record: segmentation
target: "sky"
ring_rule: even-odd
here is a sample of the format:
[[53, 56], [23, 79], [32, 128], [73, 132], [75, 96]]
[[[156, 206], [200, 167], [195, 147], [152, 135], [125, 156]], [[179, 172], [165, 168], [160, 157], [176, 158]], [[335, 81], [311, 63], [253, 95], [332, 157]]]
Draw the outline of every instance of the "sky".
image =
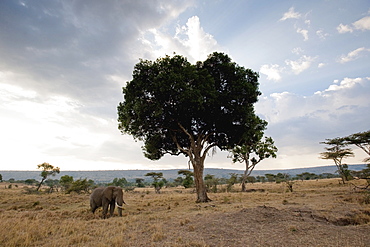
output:
[[[63, 170], [185, 169], [189, 166], [185, 156], [165, 156], [157, 161], [148, 160], [143, 155], [140, 141], [135, 141], [132, 136], [121, 134], [117, 127], [117, 104], [123, 100], [122, 89], [131, 78], [134, 66], [141, 59], [154, 60], [174, 53], [185, 56], [192, 63], [205, 60], [208, 55], [216, 51], [226, 53], [239, 65], [259, 73], [260, 90], [262, 94], [255, 106], [256, 114], [269, 123], [264, 134], [273, 138], [278, 149], [277, 158], [263, 160], [255, 169], [282, 169], [334, 165], [331, 161], [318, 158], [325, 147], [321, 142], [328, 138], [341, 137], [370, 129], [370, 0], [315, 0], [311, 1], [273, 0], [217, 0], [213, 1], [201, 0], [121, 0], [78, 0], [1, 0], [0, 8], [0, 170], [35, 170], [38, 164], [46, 162]], [[244, 169], [244, 163], [233, 164], [226, 151], [218, 150], [216, 154], [206, 157], [205, 168], [221, 168]], [[349, 164], [359, 164], [366, 157], [363, 151], [354, 147], [355, 156], [344, 161]]]

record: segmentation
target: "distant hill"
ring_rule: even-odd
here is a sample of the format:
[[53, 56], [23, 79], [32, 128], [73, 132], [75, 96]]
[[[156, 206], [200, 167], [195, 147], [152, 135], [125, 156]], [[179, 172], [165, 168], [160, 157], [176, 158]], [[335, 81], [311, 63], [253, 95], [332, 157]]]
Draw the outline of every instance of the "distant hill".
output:
[[[61, 176], [66, 175], [73, 176], [74, 179], [84, 178], [91, 179], [98, 183], [106, 183], [110, 182], [115, 178], [120, 178], [125, 177], [128, 181], [132, 181], [137, 178], [148, 178], [143, 175], [149, 172], [162, 172], [164, 176], [167, 180], [175, 179], [179, 176], [177, 172], [181, 169], [169, 169], [167, 170], [113, 170], [91, 171], [61, 171], [61, 173], [50, 179], [60, 179]], [[330, 173], [334, 174], [337, 171], [336, 166], [326, 166], [306, 168], [271, 170], [256, 170], [251, 174], [254, 176], [261, 176], [267, 174], [285, 173], [293, 176], [299, 174], [306, 172], [317, 174]], [[16, 180], [20, 180], [33, 179], [40, 180], [40, 171], [0, 171], [4, 181], [13, 178]], [[205, 168], [204, 175], [209, 174], [221, 178], [229, 178], [231, 173], [243, 174], [243, 170], [209, 168]], [[350, 170], [358, 171], [364, 169], [366, 165], [363, 164], [359, 165], [349, 165]]]

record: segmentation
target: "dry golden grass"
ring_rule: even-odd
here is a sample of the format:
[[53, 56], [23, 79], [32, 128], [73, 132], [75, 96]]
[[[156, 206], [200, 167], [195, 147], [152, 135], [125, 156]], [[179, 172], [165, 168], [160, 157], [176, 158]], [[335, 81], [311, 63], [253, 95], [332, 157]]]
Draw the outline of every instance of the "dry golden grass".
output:
[[[101, 219], [101, 209], [93, 216], [89, 209], [89, 195], [85, 194], [79, 195], [75, 194], [69, 195], [61, 193], [45, 194], [25, 194], [21, 184], [18, 188], [5, 189], [4, 182], [0, 188], [0, 246], [367, 246], [370, 242], [370, 213], [369, 194], [354, 192], [350, 185], [340, 185], [337, 179], [295, 182], [293, 193], [287, 192], [284, 184], [268, 183], [248, 184], [248, 189], [265, 190], [261, 192], [241, 193], [209, 193], [212, 203], [196, 204], [192, 189], [163, 189], [161, 194], [155, 194], [153, 188], [137, 189], [131, 193], [125, 193], [124, 198], [129, 205], [125, 207], [122, 218], [117, 216], [107, 219]], [[365, 184], [361, 181], [353, 181], [358, 185]]]

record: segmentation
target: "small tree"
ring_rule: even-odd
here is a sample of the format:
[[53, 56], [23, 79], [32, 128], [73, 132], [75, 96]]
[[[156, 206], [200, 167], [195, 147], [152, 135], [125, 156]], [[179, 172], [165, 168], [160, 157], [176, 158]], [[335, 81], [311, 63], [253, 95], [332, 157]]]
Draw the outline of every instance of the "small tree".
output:
[[[247, 178], [252, 172], [257, 164], [264, 159], [272, 157], [273, 158], [277, 158], [276, 153], [278, 150], [274, 144], [273, 138], [269, 137], [265, 137], [265, 141], [261, 141], [257, 135], [253, 141], [253, 139], [248, 142], [242, 145], [234, 147], [231, 151], [231, 155], [229, 155], [234, 163], [238, 162], [245, 163], [245, 169], [244, 173], [242, 177], [242, 191], [245, 192], [246, 190], [246, 185]], [[255, 155], [252, 157], [253, 153]]]
[[293, 186], [295, 182], [294, 182], [289, 174], [284, 174], [284, 178], [283, 181], [286, 185], [289, 191], [292, 192], [293, 192]]
[[141, 188], [145, 187], [144, 183], [144, 179], [142, 178], [136, 178], [135, 181], [137, 187]]
[[[153, 182], [152, 185], [154, 186], [155, 190], [155, 192], [159, 194], [161, 189], [165, 184], [165, 181], [163, 179], [163, 173], [149, 172], [151, 173], [148, 173], [144, 176], [151, 176], [153, 178]], [[162, 178], [162, 180], [158, 180], [161, 178]]]
[[326, 144], [330, 146], [331, 147], [326, 147], [324, 148], [328, 151], [320, 153], [322, 159], [328, 159], [333, 160], [338, 170], [337, 171], [341, 177], [342, 179], [343, 184], [347, 181], [349, 180], [349, 176], [348, 166], [344, 164], [342, 164], [343, 159], [350, 157], [353, 157], [354, 155], [351, 148], [347, 148], [348, 144], [345, 139], [346, 138], [335, 138], [333, 139], [326, 139], [326, 142], [321, 142], [322, 144]]
[[185, 177], [182, 181], [182, 185], [186, 188], [190, 188], [194, 186], [194, 178], [193, 180], [194, 173], [188, 170], [179, 170], [178, 173], [180, 175], [184, 175]]
[[58, 189], [60, 185], [59, 180], [55, 179], [48, 179], [44, 182], [49, 188], [49, 193], [52, 193], [55, 189], [58, 193]]
[[3, 179], [1, 173], [0, 176], [0, 182], [3, 182]]
[[73, 176], [65, 175], [63, 177], [62, 175], [59, 182], [62, 187], [64, 191], [68, 191], [72, 185], [72, 184], [74, 181]]
[[39, 190], [43, 182], [50, 176], [55, 176], [55, 175], [60, 173], [60, 168], [56, 167], [53, 166], [48, 163], [44, 162], [44, 163], [38, 165], [37, 169], [42, 169], [42, 171], [40, 175], [42, 178], [42, 179], [38, 186], [36, 190], [37, 191]]
[[226, 180], [227, 184], [227, 186], [226, 191], [229, 192], [231, 191], [232, 187], [235, 183], [237, 183], [238, 178], [238, 174], [232, 173], [230, 173], [230, 178]]
[[204, 178], [205, 184], [208, 192], [209, 191], [210, 191], [214, 193], [217, 193], [218, 189], [217, 186], [219, 185], [220, 181], [220, 179], [215, 177], [214, 175], [207, 174]]

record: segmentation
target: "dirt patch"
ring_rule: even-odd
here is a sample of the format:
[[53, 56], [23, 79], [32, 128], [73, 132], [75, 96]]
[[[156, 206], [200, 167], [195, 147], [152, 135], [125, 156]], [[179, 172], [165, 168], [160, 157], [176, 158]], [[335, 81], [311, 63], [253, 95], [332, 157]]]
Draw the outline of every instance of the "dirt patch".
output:
[[202, 215], [201, 213], [188, 220], [186, 224], [181, 224], [179, 231], [183, 234], [182, 238], [186, 239], [190, 239], [206, 243], [205, 246], [340, 246], [367, 246], [370, 241], [370, 225], [366, 224], [362, 225], [355, 223], [351, 219], [357, 217], [355, 213], [336, 219], [329, 219], [324, 216], [324, 212], [318, 212], [305, 208], [289, 208], [280, 210], [274, 207], [260, 206], [260, 207], [244, 209], [233, 213], [222, 213], [216, 212], [212, 214]]

